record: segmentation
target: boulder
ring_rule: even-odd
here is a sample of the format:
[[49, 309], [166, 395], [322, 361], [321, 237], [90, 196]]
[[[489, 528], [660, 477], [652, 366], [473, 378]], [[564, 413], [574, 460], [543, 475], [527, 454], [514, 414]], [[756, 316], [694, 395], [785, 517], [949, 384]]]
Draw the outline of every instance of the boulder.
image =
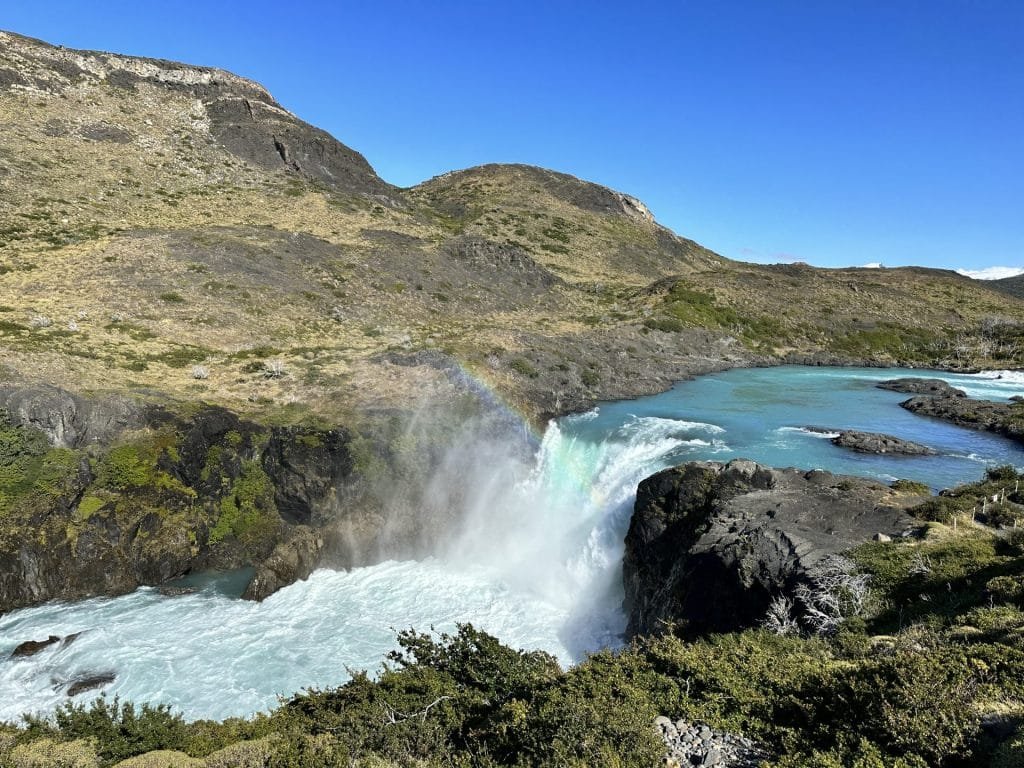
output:
[[60, 637], [55, 635], [50, 635], [46, 640], [34, 641], [24, 641], [14, 648], [11, 654], [11, 658], [28, 657], [36, 654], [48, 647], [55, 644], [60, 641]]
[[866, 479], [834, 475], [820, 470], [774, 469], [746, 460], [728, 462], [692, 462], [659, 472], [640, 483], [627, 537], [624, 561], [625, 606], [629, 617], [628, 634], [645, 635], [663, 632], [670, 623], [687, 636], [732, 631], [757, 625], [764, 617], [773, 598], [791, 595], [825, 558], [871, 540], [878, 533], [895, 536], [913, 522], [903, 509], [919, 499], [908, 500], [885, 485]]
[[835, 445], [862, 453], [885, 454], [918, 455], [936, 455], [935, 451], [927, 446], [890, 435], [852, 430], [846, 430], [830, 440]]
[[116, 672], [103, 672], [99, 673], [86, 673], [72, 679], [69, 683], [66, 692], [67, 697], [72, 697], [82, 693], [102, 687], [115, 681], [116, 677]]
[[257, 566], [256, 571], [242, 596], [244, 599], [260, 601], [282, 588], [297, 581], [306, 579], [319, 564], [325, 541], [321, 531], [305, 526], [300, 526], [293, 530], [288, 540], [277, 545], [269, 557]]
[[966, 393], [962, 390], [953, 387], [943, 380], [907, 377], [884, 381], [876, 384], [877, 388], [908, 394], [930, 395], [944, 397], [954, 397], [961, 398], [966, 397]]

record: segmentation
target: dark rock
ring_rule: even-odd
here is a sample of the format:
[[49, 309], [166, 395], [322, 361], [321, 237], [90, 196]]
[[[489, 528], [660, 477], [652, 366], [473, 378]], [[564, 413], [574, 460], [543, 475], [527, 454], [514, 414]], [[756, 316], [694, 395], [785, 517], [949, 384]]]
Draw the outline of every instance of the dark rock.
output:
[[362, 155], [341, 143], [327, 133], [300, 120], [277, 104], [262, 90], [244, 93], [230, 87], [206, 93], [206, 109], [211, 121], [211, 133], [228, 151], [259, 167], [270, 170], [288, 170], [325, 184], [336, 190], [388, 199], [398, 191], [380, 179]]
[[841, 431], [838, 436], [831, 439], [832, 443], [837, 446], [864, 453], [883, 454], [919, 455], [935, 455], [936, 451], [926, 446], [886, 434], [874, 433], [851, 430]]
[[13, 85], [25, 86], [30, 82], [21, 74], [15, 70], [8, 68], [0, 68], [0, 88], [7, 88]]
[[629, 635], [662, 633], [670, 622], [686, 635], [733, 631], [760, 623], [772, 599], [780, 595], [790, 595], [824, 558], [870, 540], [878, 532], [899, 533], [911, 520], [900, 508], [909, 502], [878, 482], [817, 471], [767, 468], [745, 459], [728, 463], [693, 462], [659, 472], [641, 482], [626, 541], [624, 564], [625, 603], [629, 616]]
[[943, 380], [907, 377], [884, 381], [876, 384], [877, 388], [898, 392], [910, 394], [930, 395], [946, 397], [966, 397], [966, 393], [962, 390], [953, 387]]
[[83, 631], [79, 631], [81, 632], [72, 633], [64, 637], [62, 643], [62, 647], [66, 647], [76, 641], [83, 633]]
[[490, 241], [478, 236], [465, 235], [449, 241], [444, 245], [444, 250], [450, 255], [479, 270], [507, 273], [515, 283], [527, 284], [542, 288], [547, 288], [562, 283], [561, 279], [535, 261], [527, 252], [515, 245]]
[[69, 698], [85, 692], [105, 686], [115, 681], [116, 677], [116, 672], [103, 672], [94, 674], [90, 673], [79, 676], [70, 681], [66, 693]]
[[54, 635], [50, 635], [46, 640], [36, 641], [26, 641], [21, 643], [15, 647], [11, 654], [11, 658], [28, 657], [36, 654], [46, 648], [59, 642], [61, 637]]
[[942, 419], [962, 427], [992, 432], [1019, 442], [1024, 442], [1024, 403], [986, 401], [954, 396], [936, 396], [918, 395], [900, 403], [903, 408], [917, 414]]
[[322, 430], [303, 427], [283, 427], [273, 429], [262, 458], [263, 468], [273, 480], [275, 489], [275, 500], [279, 513], [289, 522], [299, 524], [323, 524], [330, 515], [338, 494], [353, 474], [354, 462], [350, 449], [351, 435], [344, 429]]
[[134, 137], [132, 133], [119, 127], [105, 123], [99, 123], [84, 127], [81, 131], [81, 135], [85, 138], [90, 140], [117, 143], [128, 143], [132, 141]]
[[295, 582], [309, 577], [320, 561], [325, 542], [322, 533], [305, 525], [293, 530], [288, 541], [278, 544], [268, 558], [257, 566], [256, 572], [243, 594], [243, 599], [261, 601], [278, 590]]

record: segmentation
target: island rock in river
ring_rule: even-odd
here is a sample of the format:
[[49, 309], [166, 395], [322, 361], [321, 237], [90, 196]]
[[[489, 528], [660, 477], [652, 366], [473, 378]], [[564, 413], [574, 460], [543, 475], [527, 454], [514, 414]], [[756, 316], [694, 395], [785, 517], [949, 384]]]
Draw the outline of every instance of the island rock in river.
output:
[[936, 451], [924, 445], [890, 435], [852, 430], [846, 430], [830, 440], [835, 445], [861, 453], [884, 454], [921, 455], [935, 455]]

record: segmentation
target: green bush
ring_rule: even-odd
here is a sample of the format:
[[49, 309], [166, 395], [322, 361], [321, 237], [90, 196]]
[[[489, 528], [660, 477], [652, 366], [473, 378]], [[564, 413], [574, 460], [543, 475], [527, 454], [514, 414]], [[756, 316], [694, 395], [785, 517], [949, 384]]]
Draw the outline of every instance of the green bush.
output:
[[98, 756], [107, 764], [155, 750], [182, 750], [186, 742], [187, 727], [181, 715], [171, 713], [166, 705], [152, 706], [144, 703], [138, 710], [132, 703], [122, 703], [116, 696], [111, 702], [99, 697], [89, 705], [69, 703], [56, 710], [51, 721], [33, 716], [25, 717], [30, 735], [47, 738], [58, 737], [62, 740], [93, 740]]
[[986, 591], [991, 595], [993, 599], [999, 602], [1014, 604], [1024, 604], [1024, 577], [1018, 576], [1004, 575], [993, 578], [986, 583]]
[[509, 363], [509, 367], [516, 372], [530, 378], [537, 378], [540, 372], [535, 368], [531, 362], [526, 359], [521, 357], [513, 358]]
[[220, 501], [218, 518], [209, 535], [209, 543], [214, 546], [229, 536], [248, 544], [257, 542], [271, 532], [277, 521], [277, 513], [272, 482], [257, 460], [242, 461], [241, 473], [230, 490]]
[[902, 492], [920, 495], [931, 495], [931, 490], [927, 484], [906, 479], [898, 479], [890, 485], [895, 490]]

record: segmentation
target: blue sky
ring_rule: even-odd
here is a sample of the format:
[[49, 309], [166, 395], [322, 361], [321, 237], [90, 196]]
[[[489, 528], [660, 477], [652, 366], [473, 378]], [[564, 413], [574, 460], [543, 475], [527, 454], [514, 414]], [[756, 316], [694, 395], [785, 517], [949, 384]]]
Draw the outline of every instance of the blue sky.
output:
[[824, 266], [913, 264], [966, 269], [1024, 267], [1024, 3], [1019, 0], [861, 1], [561, 2], [279, 2], [36, 1], [0, 6], [0, 27], [65, 45], [166, 58], [226, 68], [264, 83], [282, 104], [364, 154], [384, 179], [406, 187], [444, 171], [489, 162], [521, 162], [550, 167], [613, 187], [643, 199], [663, 224], [729, 257], [766, 262], [800, 260]]

